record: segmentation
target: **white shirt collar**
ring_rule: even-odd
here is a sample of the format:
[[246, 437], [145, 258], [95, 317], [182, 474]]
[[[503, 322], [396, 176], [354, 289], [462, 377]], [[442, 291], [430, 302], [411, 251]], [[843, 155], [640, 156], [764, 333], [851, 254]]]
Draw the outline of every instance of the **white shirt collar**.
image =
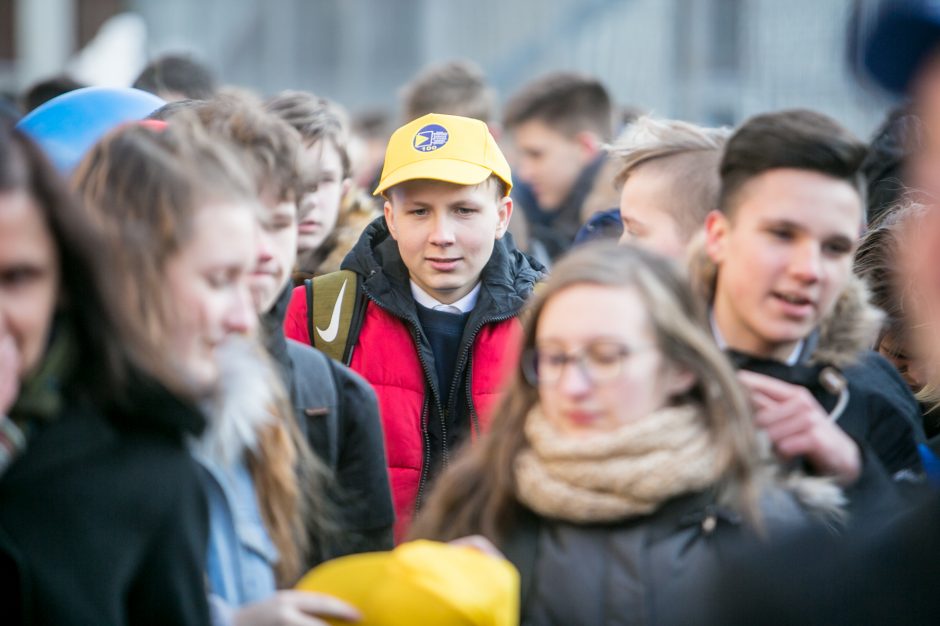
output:
[[451, 304], [444, 304], [431, 296], [420, 287], [412, 280], [410, 280], [410, 286], [413, 297], [417, 303], [429, 309], [451, 313], [460, 314], [464, 314], [472, 311], [477, 302], [482, 283], [478, 282], [469, 293], [457, 301]]
[[[729, 346], [722, 334], [717, 324], [713, 309], [709, 313], [709, 320], [713, 336], [719, 348], [723, 351], [727, 350]], [[805, 340], [800, 340], [791, 353], [784, 361], [787, 366], [794, 366], [799, 362], [799, 358], [802, 352], [804, 346]]]

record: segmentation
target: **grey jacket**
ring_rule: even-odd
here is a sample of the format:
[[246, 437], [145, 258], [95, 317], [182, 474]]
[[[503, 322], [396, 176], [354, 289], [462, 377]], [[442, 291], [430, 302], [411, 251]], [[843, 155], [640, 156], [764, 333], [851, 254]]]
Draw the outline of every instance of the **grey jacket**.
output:
[[[652, 514], [612, 524], [579, 525], [543, 518], [524, 508], [501, 548], [520, 571], [522, 584], [522, 625], [539, 626], [570, 624], [610, 625], [693, 624], [707, 605], [708, 586], [723, 566], [723, 556], [759, 539], [734, 513], [715, 504], [712, 493], [699, 493], [672, 499]], [[792, 496], [778, 489], [764, 498], [762, 506], [766, 538], [775, 539], [814, 525], [813, 518], [800, 507]]]
[[266, 349], [279, 366], [290, 395], [298, 425], [315, 453], [332, 472], [334, 480], [328, 491], [339, 518], [339, 532], [330, 545], [322, 546], [317, 561], [353, 553], [391, 549], [393, 545], [392, 531], [394, 514], [386, 464], [383, 436], [376, 396], [371, 386], [361, 376], [312, 347], [285, 338], [282, 327], [291, 292], [289, 286], [264, 320]]

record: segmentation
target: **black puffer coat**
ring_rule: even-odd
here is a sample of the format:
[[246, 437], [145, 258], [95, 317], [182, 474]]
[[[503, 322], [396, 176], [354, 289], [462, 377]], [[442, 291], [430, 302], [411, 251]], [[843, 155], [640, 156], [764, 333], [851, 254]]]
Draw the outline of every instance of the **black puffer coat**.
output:
[[0, 478], [0, 624], [26, 624], [119, 626], [124, 625], [207, 625], [209, 618], [204, 571], [209, 516], [196, 464], [183, 442], [184, 434], [200, 432], [204, 423], [198, 411], [158, 391], [140, 391], [134, 412], [104, 412], [89, 403], [72, 399], [61, 415], [34, 433], [24, 454], [14, 462]]
[[[710, 582], [722, 567], [725, 555], [758, 540], [736, 515], [715, 503], [713, 494], [707, 492], [678, 497], [662, 505], [655, 513], [612, 524], [579, 525], [543, 518], [525, 508], [500, 548], [520, 571], [522, 587], [522, 625], [529, 626], [580, 624], [596, 626], [613, 625], [676, 625], [696, 623], [695, 616], [707, 607]], [[791, 495], [774, 490], [766, 495], [762, 509], [768, 539], [777, 539], [812, 526], [813, 522]]]

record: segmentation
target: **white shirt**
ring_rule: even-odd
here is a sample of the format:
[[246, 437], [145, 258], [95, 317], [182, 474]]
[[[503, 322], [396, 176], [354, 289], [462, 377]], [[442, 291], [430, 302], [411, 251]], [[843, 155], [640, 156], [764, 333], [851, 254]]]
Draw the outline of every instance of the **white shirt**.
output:
[[[710, 310], [709, 317], [712, 333], [719, 348], [724, 351], [728, 349], [728, 344], [721, 333], [715, 319], [714, 312]], [[804, 345], [804, 340], [800, 340], [790, 355], [784, 361], [786, 365], [793, 366], [797, 364]]]
[[457, 301], [451, 304], [444, 304], [431, 296], [417, 285], [412, 279], [410, 285], [413, 297], [417, 303], [426, 308], [438, 311], [455, 314], [464, 314], [472, 311], [477, 302], [482, 283], [478, 282], [469, 293]]

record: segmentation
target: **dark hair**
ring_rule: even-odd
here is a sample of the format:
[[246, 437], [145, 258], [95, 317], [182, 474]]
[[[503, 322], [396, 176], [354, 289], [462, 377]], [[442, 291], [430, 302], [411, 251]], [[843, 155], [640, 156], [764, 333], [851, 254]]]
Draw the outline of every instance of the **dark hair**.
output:
[[720, 167], [721, 186], [719, 206], [724, 213], [732, 213], [735, 196], [748, 181], [770, 170], [782, 168], [792, 168], [816, 172], [850, 183], [864, 199], [864, 183], [858, 170], [866, 154], [866, 145], [830, 117], [810, 110], [796, 109], [758, 115], [746, 120], [727, 141]]
[[299, 133], [281, 118], [263, 109], [260, 105], [248, 100], [227, 96], [195, 105], [191, 108], [210, 135], [230, 143], [252, 176], [259, 195], [270, 194], [278, 201], [299, 201], [304, 189], [311, 183], [303, 178], [312, 174], [303, 172], [300, 166], [301, 138]]
[[194, 109], [206, 103], [202, 100], [186, 99], [170, 102], [165, 104], [148, 115], [146, 119], [160, 121], [167, 121], [181, 112]]
[[205, 66], [185, 55], [175, 54], [167, 54], [151, 61], [144, 69], [134, 82], [133, 87], [159, 95], [164, 95], [168, 92], [176, 92], [188, 99], [208, 99], [214, 96], [217, 89], [216, 81], [211, 71]]
[[83, 87], [85, 86], [69, 76], [62, 74], [35, 83], [26, 90], [21, 97], [21, 107], [24, 113], [28, 113], [37, 108], [46, 102], [58, 96]]
[[879, 221], [880, 217], [901, 199], [905, 191], [904, 170], [909, 156], [917, 143], [920, 131], [919, 122], [911, 113], [908, 106], [893, 109], [875, 133], [861, 167], [861, 171], [867, 183], [867, 223], [872, 225]]
[[337, 104], [309, 93], [300, 91], [284, 91], [265, 102], [265, 109], [286, 122], [299, 132], [304, 143], [308, 145], [321, 141], [329, 141], [340, 155], [344, 179], [350, 175], [351, 163], [348, 153], [349, 131], [349, 123], [347, 113]]
[[554, 72], [541, 77], [524, 86], [510, 98], [505, 107], [504, 126], [510, 130], [528, 121], [537, 120], [567, 135], [573, 135], [584, 130], [593, 131], [605, 142], [612, 138], [612, 122], [613, 116], [611, 100], [607, 90], [599, 80], [583, 74], [571, 72]]
[[130, 307], [125, 306], [122, 295], [108, 275], [113, 266], [105, 236], [83, 212], [59, 175], [34, 143], [24, 134], [6, 124], [0, 124], [0, 193], [23, 191], [33, 199], [52, 238], [57, 252], [60, 282], [57, 306], [70, 325], [77, 344], [76, 352], [81, 355], [81, 367], [77, 368], [65, 386], [74, 393], [79, 392], [104, 408], [128, 401], [130, 383], [141, 374], [162, 378], [167, 372], [158, 355], [154, 355], [141, 335], [135, 332]]
[[475, 63], [465, 60], [452, 60], [426, 68], [403, 87], [400, 93], [404, 122], [408, 122], [430, 113], [438, 113], [464, 116], [480, 120], [488, 124], [493, 121], [496, 100], [494, 90], [487, 85], [483, 70]]
[[351, 124], [351, 131], [355, 134], [367, 140], [371, 139], [380, 140], [386, 142], [393, 129], [391, 115], [383, 109], [376, 108], [359, 112], [353, 116]]

